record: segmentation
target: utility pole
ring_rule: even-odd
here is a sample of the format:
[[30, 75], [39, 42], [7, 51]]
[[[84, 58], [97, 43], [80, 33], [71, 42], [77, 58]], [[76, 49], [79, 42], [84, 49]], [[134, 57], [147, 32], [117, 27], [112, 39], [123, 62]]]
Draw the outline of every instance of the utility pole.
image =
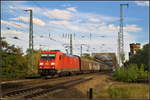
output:
[[33, 17], [32, 10], [30, 9], [27, 10], [23, 10], [27, 12], [28, 10], [30, 13], [30, 18], [29, 31], [29, 63], [28, 67], [32, 69], [30, 70], [33, 70], [33, 59], [32, 54], [34, 49], [33, 44]]
[[85, 44], [81, 44], [80, 47], [80, 56], [82, 56], [82, 51], [83, 47], [81, 46], [87, 46], [88, 50], [89, 49], [89, 45]]
[[[4, 66], [2, 64], [2, 53], [1, 55], [2, 51], [2, 42], [1, 31], [0, 34], [0, 67]], [[0, 98], [2, 98], [2, 85], [0, 85]], [[2, 71], [0, 69], [0, 76], [2, 76]]]
[[124, 55], [125, 57], [124, 50], [124, 41], [123, 28], [123, 6], [127, 6], [128, 8], [128, 4], [120, 4], [120, 28], [118, 34], [118, 62], [120, 67], [124, 62], [124, 58], [125, 60]]
[[65, 48], [67, 54], [68, 54], [68, 50], [69, 49]]
[[82, 55], [82, 45], [84, 44], [81, 44], [80, 47], [80, 58]]
[[74, 36], [74, 41], [75, 39], [75, 35], [76, 37], [75, 32], [73, 38]]
[[30, 18], [29, 31], [29, 50], [31, 50], [32, 52], [33, 48], [33, 17], [32, 10], [30, 9], [28, 10], [23, 10], [25, 11], [29, 11], [30, 13]]
[[70, 34], [70, 55], [73, 55], [73, 51], [72, 40], [72, 34]]
[[32, 52], [33, 48], [33, 17], [32, 10], [30, 8], [29, 10], [25, 10], [25, 11], [29, 11], [30, 13], [30, 18], [29, 31], [29, 48]]
[[0, 34], [0, 52], [2, 49], [2, 42], [1, 31]]
[[91, 32], [90, 35], [90, 41], [92, 37], [92, 36]]

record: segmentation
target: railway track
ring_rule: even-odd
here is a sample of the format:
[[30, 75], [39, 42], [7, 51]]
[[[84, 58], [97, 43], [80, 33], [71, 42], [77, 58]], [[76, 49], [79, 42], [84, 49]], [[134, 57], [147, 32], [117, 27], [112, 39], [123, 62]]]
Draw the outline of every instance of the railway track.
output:
[[83, 78], [80, 78], [67, 81], [54, 84], [55, 85], [44, 84], [46, 85], [41, 85], [29, 88], [20, 89], [8, 92], [6, 92], [2, 94], [2, 98], [35, 98], [39, 96], [42, 96], [43, 94], [45, 95], [47, 93], [60, 89], [65, 89], [80, 83], [87, 81], [92, 79], [92, 77], [87, 77]]

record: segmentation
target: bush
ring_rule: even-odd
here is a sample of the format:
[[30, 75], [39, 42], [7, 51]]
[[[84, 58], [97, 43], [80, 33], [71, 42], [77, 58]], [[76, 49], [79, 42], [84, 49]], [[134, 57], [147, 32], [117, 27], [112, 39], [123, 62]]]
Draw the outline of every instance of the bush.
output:
[[139, 69], [138, 76], [139, 74], [138, 78], [141, 79], [147, 80], [148, 78], [148, 71], [145, 71], [145, 68], [143, 64], [142, 64]]
[[113, 75], [113, 79], [116, 80], [123, 81], [124, 79], [125, 77], [126, 79], [125, 69], [121, 67], [117, 67], [117, 68], [114, 74]]
[[125, 76], [127, 77], [125, 81], [128, 82], [135, 82], [138, 78], [138, 68], [136, 64], [132, 64], [128, 66], [130, 67], [128, 68], [130, 69], [126, 70], [127, 75]]
[[144, 70], [144, 65], [141, 65], [139, 69], [138, 66], [135, 64], [130, 64], [128, 68], [128, 69], [123, 68], [125, 67], [118, 67], [114, 73], [112, 79], [115, 80], [126, 82], [135, 82], [139, 80], [140, 79], [142, 79], [147, 80], [148, 78], [148, 72]]

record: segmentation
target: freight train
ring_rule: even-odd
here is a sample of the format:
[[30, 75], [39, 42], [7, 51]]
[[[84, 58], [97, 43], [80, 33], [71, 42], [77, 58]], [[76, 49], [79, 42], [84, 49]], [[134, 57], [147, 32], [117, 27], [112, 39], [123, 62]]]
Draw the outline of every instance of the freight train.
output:
[[68, 55], [58, 50], [52, 50], [50, 51], [43, 51], [40, 53], [39, 66], [38, 71], [41, 76], [51, 75], [52, 76], [57, 75], [61, 76], [75, 74], [88, 73], [93, 72], [100, 71], [100, 67], [99, 63], [92, 60], [86, 59], [84, 59], [78, 56], [74, 55]]

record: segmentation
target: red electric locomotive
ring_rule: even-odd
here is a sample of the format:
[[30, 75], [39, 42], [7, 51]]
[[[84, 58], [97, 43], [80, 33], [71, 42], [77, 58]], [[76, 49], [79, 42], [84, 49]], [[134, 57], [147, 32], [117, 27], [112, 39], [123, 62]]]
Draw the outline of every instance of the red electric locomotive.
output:
[[68, 74], [75, 73], [80, 71], [80, 58], [78, 56], [68, 55], [67, 55], [63, 53], [58, 50], [54, 50], [50, 51], [45, 51], [41, 52], [41, 56], [39, 62], [39, 74], [43, 76], [44, 75], [54, 75], [59, 74], [57, 75]]

